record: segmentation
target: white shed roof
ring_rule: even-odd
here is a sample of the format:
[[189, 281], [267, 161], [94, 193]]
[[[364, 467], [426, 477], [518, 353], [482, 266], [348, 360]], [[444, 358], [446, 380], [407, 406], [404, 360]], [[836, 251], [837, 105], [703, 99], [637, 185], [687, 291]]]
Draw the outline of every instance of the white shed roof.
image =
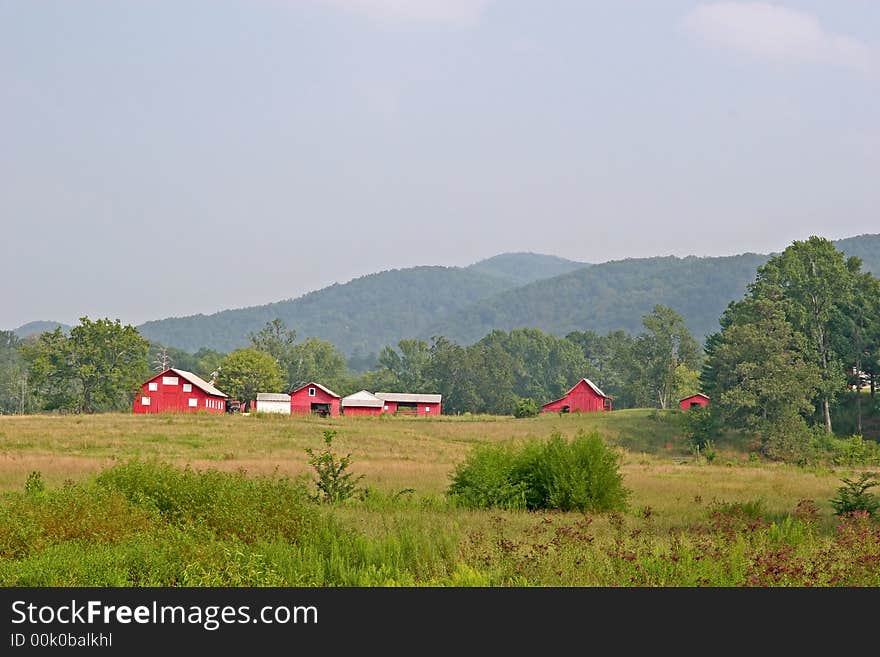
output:
[[374, 396], [384, 401], [411, 403], [441, 403], [442, 394], [426, 394], [406, 393], [378, 392]]
[[290, 403], [290, 395], [282, 393], [257, 393], [257, 401], [266, 401], [285, 402]]
[[385, 404], [383, 401], [371, 393], [365, 390], [362, 390], [358, 392], [343, 398], [341, 401], [342, 407], [372, 407], [376, 408], [381, 407]]

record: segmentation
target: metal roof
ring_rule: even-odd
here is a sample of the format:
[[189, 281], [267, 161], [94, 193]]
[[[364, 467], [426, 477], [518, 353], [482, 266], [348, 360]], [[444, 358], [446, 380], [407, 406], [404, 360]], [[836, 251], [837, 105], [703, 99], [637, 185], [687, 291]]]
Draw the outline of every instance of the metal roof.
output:
[[613, 399], [613, 397], [607, 395], [590, 380], [586, 378], [583, 378], [571, 388], [566, 393], [563, 397], [549, 402], [542, 406], [545, 407], [563, 400], [579, 385], [583, 382], [587, 384], [595, 393], [601, 397], [609, 399]]
[[597, 394], [602, 397], [608, 397], [603, 391], [590, 380], [586, 378], [583, 378], [582, 381], [592, 388], [593, 391]]
[[365, 390], [362, 390], [358, 392], [343, 398], [341, 401], [342, 406], [357, 407], [382, 407], [385, 403], [380, 399], [371, 393]]
[[282, 393], [257, 393], [257, 401], [266, 401], [285, 402], [290, 403], [290, 395]]
[[209, 394], [226, 398], [228, 396], [198, 376], [190, 372], [174, 368], [170, 368], [166, 371], [172, 371]]
[[306, 382], [308, 383], [301, 384], [297, 386], [291, 391], [291, 395], [307, 387], [315, 387], [320, 389], [326, 393], [337, 398], [341, 396], [326, 387], [320, 384], [313, 382]]
[[426, 394], [404, 393], [376, 392], [375, 396], [384, 401], [411, 403], [441, 403], [442, 394]]

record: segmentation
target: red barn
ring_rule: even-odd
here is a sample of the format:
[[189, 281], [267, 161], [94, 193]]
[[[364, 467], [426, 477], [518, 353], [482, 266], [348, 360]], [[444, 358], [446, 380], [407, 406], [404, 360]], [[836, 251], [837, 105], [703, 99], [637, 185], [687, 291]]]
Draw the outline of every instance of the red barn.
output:
[[563, 413], [579, 411], [581, 412], [612, 411], [612, 398], [604, 393], [589, 379], [583, 378], [561, 398], [545, 404], [542, 408], [542, 412], [559, 412]]
[[168, 412], [190, 412], [201, 410], [217, 414], [225, 412], [227, 396], [212, 385], [191, 372], [170, 368], [145, 382], [142, 386], [140, 394], [136, 395], [133, 401], [133, 413], [140, 414]]
[[706, 395], [702, 393], [698, 393], [682, 399], [681, 399], [679, 404], [681, 409], [686, 410], [697, 407], [704, 407], [708, 406], [709, 400], [710, 398]]
[[298, 387], [290, 392], [290, 405], [292, 414], [305, 414], [312, 413], [324, 416], [340, 416], [340, 396], [327, 388], [314, 382], [309, 382]]
[[341, 401], [342, 415], [349, 416], [380, 415], [383, 411], [384, 402], [373, 394], [365, 390], [362, 390], [358, 392], [343, 398]]
[[442, 411], [442, 394], [423, 394], [378, 392], [374, 395], [383, 402], [382, 411], [393, 414], [424, 416], [433, 416], [440, 415]]

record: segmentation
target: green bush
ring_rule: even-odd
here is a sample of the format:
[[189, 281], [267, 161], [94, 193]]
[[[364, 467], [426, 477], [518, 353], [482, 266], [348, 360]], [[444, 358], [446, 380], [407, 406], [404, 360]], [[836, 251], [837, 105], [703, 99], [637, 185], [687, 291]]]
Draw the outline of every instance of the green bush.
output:
[[280, 538], [294, 540], [301, 538], [318, 519], [317, 511], [310, 501], [304, 486], [285, 477], [269, 476], [248, 477], [243, 471], [228, 473], [212, 470], [196, 471], [188, 467], [182, 469], [163, 463], [134, 461], [105, 470], [96, 479], [100, 485], [119, 492], [136, 505], [155, 508], [165, 520], [177, 525], [204, 524], [220, 538], [235, 537], [249, 543], [262, 539]]
[[457, 504], [472, 508], [499, 507], [509, 509], [556, 509], [564, 511], [599, 512], [624, 510], [629, 492], [623, 487], [619, 469], [619, 458], [603, 441], [597, 433], [586, 434], [581, 432], [570, 442], [557, 433], [545, 442], [529, 441], [518, 445], [478, 446], [454, 472], [447, 495]]
[[514, 415], [517, 418], [524, 418], [535, 417], [540, 413], [540, 409], [534, 399], [528, 398], [521, 398], [517, 400]]
[[681, 414], [683, 427], [683, 431], [690, 443], [692, 448], [703, 450], [716, 437], [719, 432], [718, 422], [715, 415], [706, 407], [698, 407], [689, 409]]
[[871, 488], [880, 485], [876, 473], [869, 472], [861, 474], [857, 480], [842, 479], [844, 485], [837, 489], [838, 496], [830, 500], [836, 515], [842, 515], [854, 512], [865, 512], [869, 515], [873, 515], [880, 507], [880, 502], [873, 493], [866, 492]]
[[355, 476], [348, 469], [351, 463], [351, 453], [341, 458], [332, 451], [332, 441], [338, 432], [334, 430], [323, 430], [325, 449], [319, 453], [315, 453], [311, 448], [306, 448], [305, 451], [309, 457], [308, 462], [314, 468], [316, 475], [315, 484], [318, 491], [315, 500], [328, 503], [336, 503], [341, 502], [353, 496], [358, 490], [357, 484], [365, 475]]

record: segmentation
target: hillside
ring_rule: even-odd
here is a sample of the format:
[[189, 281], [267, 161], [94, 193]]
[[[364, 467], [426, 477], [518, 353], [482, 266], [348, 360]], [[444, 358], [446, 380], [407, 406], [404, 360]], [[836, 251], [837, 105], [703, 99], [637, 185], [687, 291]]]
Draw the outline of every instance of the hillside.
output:
[[68, 332], [71, 327], [63, 323], [52, 321], [32, 321], [21, 326], [13, 330], [17, 337], [23, 339], [33, 335], [37, 335], [46, 332], [54, 331], [56, 327], [61, 327], [64, 332]]
[[858, 256], [862, 261], [862, 270], [872, 272], [876, 277], [880, 277], [880, 234], [867, 234], [835, 241], [836, 247], [844, 252], [849, 256]]
[[555, 277], [579, 269], [590, 266], [588, 263], [577, 262], [555, 256], [526, 252], [501, 254], [470, 265], [467, 269], [501, 277], [513, 281], [519, 285], [525, 285], [540, 280]]
[[[536, 327], [562, 336], [572, 330], [641, 330], [641, 317], [659, 302], [680, 311], [698, 339], [717, 329], [718, 318], [730, 300], [738, 299], [769, 255], [753, 254], [725, 257], [656, 257], [589, 264], [536, 253], [506, 253], [463, 267], [424, 266], [376, 273], [273, 304], [147, 322], [137, 328], [151, 340], [191, 351], [207, 346], [223, 352], [247, 344], [247, 335], [278, 316], [302, 338], [314, 335], [338, 345], [347, 355], [366, 355], [405, 338], [442, 335], [464, 343], [475, 341], [494, 328]], [[861, 257], [865, 270], [880, 273], [880, 235], [862, 235], [835, 242], [846, 254]], [[54, 329], [55, 322], [33, 322], [15, 330], [20, 335]]]
[[376, 273], [309, 293], [299, 298], [254, 307], [147, 322], [137, 328], [148, 339], [191, 351], [207, 346], [224, 352], [245, 345], [248, 333], [255, 331], [276, 317], [295, 330], [300, 338], [315, 336], [333, 343], [349, 354], [374, 352], [407, 336], [421, 335], [441, 319], [475, 302], [516, 286], [514, 282], [475, 271], [451, 267], [426, 266]]
[[754, 279], [756, 268], [767, 260], [767, 255], [746, 254], [737, 256], [712, 258], [685, 257], [664, 257], [622, 260], [601, 264], [504, 292], [491, 299], [473, 304], [431, 327], [428, 333], [444, 335], [456, 341], [471, 343], [495, 328], [508, 330], [520, 327], [534, 327], [560, 336], [572, 331], [592, 329], [601, 333], [617, 329], [635, 332], [641, 331], [641, 319], [656, 303], [670, 306], [684, 316], [692, 332], [699, 338], [717, 329], [719, 316], [730, 300], [741, 297], [747, 284]]

